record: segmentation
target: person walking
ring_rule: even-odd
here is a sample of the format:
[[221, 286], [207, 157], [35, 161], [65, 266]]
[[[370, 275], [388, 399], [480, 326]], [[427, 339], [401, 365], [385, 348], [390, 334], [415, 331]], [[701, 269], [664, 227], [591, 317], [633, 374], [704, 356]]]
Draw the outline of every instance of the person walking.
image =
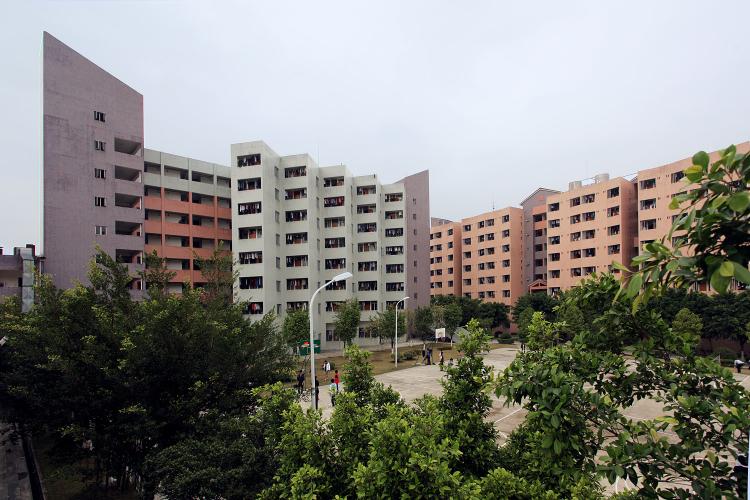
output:
[[339, 390], [340, 379], [338, 370], [335, 370], [334, 376], [334, 380], [333, 378], [336, 387], [336, 391], [340, 391]]
[[439, 365], [442, 367], [444, 364], [444, 353], [441, 349], [439, 359]]
[[737, 373], [741, 373], [741, 369], [744, 364], [745, 364], [743, 360], [742, 361], [738, 355], [738, 358], [734, 360], [734, 365], [737, 371]]
[[297, 386], [298, 396], [301, 396], [304, 390], [304, 383], [305, 379], [304, 370], [300, 369], [297, 375]]
[[319, 408], [319, 382], [317, 377], [315, 377], [315, 388], [314, 392], [315, 402], [315, 409]]
[[331, 400], [331, 406], [334, 407], [335, 405], [335, 400], [337, 395], [338, 389], [334, 379], [330, 379], [329, 392]]

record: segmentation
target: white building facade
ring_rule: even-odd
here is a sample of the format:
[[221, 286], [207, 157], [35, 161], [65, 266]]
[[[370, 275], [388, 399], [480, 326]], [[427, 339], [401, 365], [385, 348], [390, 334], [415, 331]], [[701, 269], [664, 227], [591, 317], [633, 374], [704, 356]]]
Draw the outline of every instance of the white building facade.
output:
[[357, 343], [366, 344], [378, 343], [378, 339], [370, 337], [367, 324], [379, 311], [384, 311], [406, 296], [411, 296], [407, 308], [429, 304], [429, 201], [428, 172], [424, 171], [392, 184], [381, 184], [375, 175], [353, 176], [345, 166], [318, 167], [308, 154], [280, 156], [261, 141], [231, 145], [232, 250], [240, 272], [235, 291], [237, 299], [247, 303], [246, 313], [250, 320], [258, 319], [268, 312], [275, 312], [282, 320], [287, 311], [308, 307], [310, 296], [318, 287], [338, 274], [349, 271], [354, 278], [336, 284], [318, 294], [311, 316], [314, 321], [316, 336], [324, 347], [337, 348], [340, 344], [333, 327], [339, 304], [354, 297], [360, 304], [361, 322]]

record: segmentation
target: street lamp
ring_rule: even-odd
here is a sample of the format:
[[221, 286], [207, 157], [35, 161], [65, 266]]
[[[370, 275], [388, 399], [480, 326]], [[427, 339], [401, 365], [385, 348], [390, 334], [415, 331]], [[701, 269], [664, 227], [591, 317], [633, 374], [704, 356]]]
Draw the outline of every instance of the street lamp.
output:
[[397, 368], [398, 360], [398, 307], [400, 303], [404, 302], [409, 298], [408, 296], [403, 298], [396, 303], [395, 320], [396, 318], [395, 324], [396, 322], [395, 329], [395, 365]]
[[353, 276], [351, 272], [344, 272], [336, 276], [317, 289], [313, 294], [309, 302], [308, 311], [310, 330], [310, 345], [311, 367], [311, 404], [317, 411], [317, 401], [315, 397], [316, 384], [315, 367], [314, 339], [313, 312], [313, 306], [314, 300], [317, 294], [331, 283], [349, 279]]

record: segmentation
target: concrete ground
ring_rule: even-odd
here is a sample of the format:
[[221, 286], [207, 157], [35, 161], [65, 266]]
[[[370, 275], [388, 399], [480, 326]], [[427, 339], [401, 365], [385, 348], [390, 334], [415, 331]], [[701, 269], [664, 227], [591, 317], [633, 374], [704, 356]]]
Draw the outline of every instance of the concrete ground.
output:
[[23, 448], [20, 438], [16, 439], [12, 439], [12, 429], [10, 425], [4, 423], [0, 423], [0, 474], [0, 500], [31, 500], [32, 496], [31, 491]]

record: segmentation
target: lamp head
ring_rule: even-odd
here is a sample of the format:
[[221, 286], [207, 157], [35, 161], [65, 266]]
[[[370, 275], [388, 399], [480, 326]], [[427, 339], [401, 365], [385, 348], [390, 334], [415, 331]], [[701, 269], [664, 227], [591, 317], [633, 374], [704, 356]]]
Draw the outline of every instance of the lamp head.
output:
[[348, 279], [352, 277], [353, 276], [351, 272], [345, 272], [340, 274], [333, 277], [331, 281], [340, 281]]

